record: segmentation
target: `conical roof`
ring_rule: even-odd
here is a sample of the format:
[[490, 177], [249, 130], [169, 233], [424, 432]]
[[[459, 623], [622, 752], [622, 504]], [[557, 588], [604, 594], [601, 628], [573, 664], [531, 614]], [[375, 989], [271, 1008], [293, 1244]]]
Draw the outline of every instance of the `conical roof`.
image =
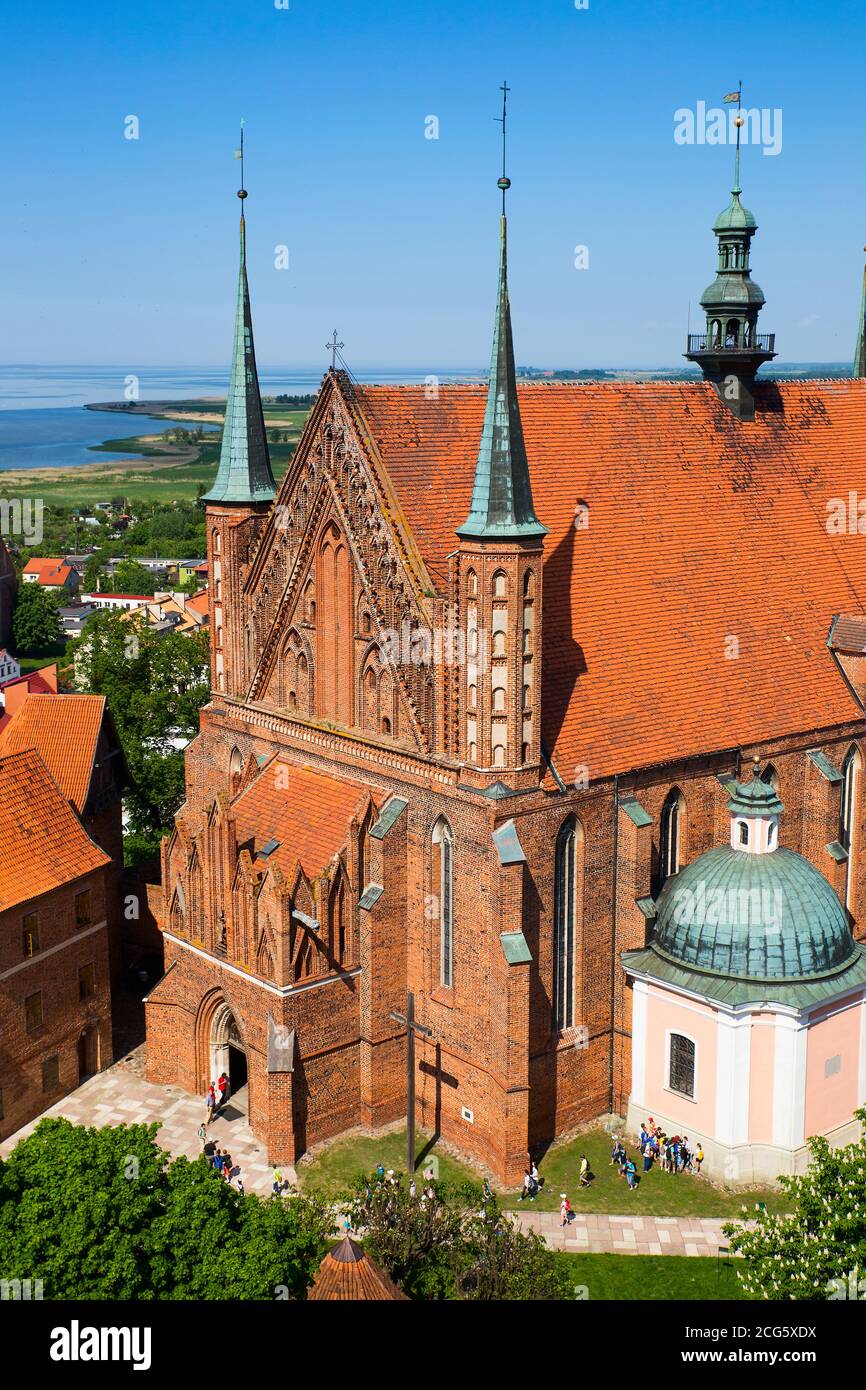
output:
[[307, 1298], [316, 1301], [407, 1301], [407, 1297], [387, 1275], [383, 1273], [365, 1253], [361, 1244], [347, 1236], [324, 1257]]
[[495, 326], [486, 406], [469, 515], [456, 532], [462, 538], [504, 540], [544, 537], [547, 531], [535, 514], [518, 400], [507, 277], [507, 252], [506, 219], [503, 213], [501, 221], [500, 261]]
[[271, 502], [275, 495], [275, 484], [271, 469], [256, 367], [245, 253], [245, 219], [240, 217], [240, 265], [232, 360], [218, 471], [211, 489], [203, 498], [204, 502], [250, 504]]

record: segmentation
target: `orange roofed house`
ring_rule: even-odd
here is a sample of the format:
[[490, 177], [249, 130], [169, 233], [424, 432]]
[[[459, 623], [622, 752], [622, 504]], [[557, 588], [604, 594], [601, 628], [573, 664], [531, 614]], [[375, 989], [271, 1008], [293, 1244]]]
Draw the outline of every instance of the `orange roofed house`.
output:
[[88, 1076], [112, 1062], [112, 1044], [108, 930], [109, 856], [93, 841], [42, 759], [32, 748], [0, 757], [0, 1140], [12, 1134]]
[[77, 593], [79, 586], [79, 579], [75, 570], [62, 559], [37, 557], [29, 560], [22, 570], [22, 582], [27, 583], [35, 583], [43, 587], [72, 594]]
[[[853, 380], [755, 381], [776, 346], [756, 324], [763, 297], [748, 268], [755, 223], [736, 191], [715, 225], [719, 270], [702, 299], [708, 323], [687, 345], [702, 381], [517, 385], [511, 335], [504, 218], [489, 386], [361, 387], [339, 370], [328, 371], [287, 475], [274, 491], [256, 377], [241, 221], [241, 266], [234, 355], [220, 466], [207, 503], [212, 696], [187, 755], [187, 797], [162, 856], [167, 973], [148, 1000], [149, 1077], [200, 1092], [224, 1068], [244, 1091], [253, 1127], [279, 1162], [352, 1125], [379, 1125], [405, 1113], [405, 1031], [393, 1018], [413, 990], [417, 1017], [431, 1033], [416, 1040], [417, 1119], [510, 1183], [519, 1182], [528, 1151], [603, 1113], [624, 1111], [632, 1091], [632, 980], [620, 960], [652, 942], [657, 899], [669, 878], [728, 837], [731, 787], [754, 756], [785, 807], [779, 835], [831, 883], [855, 937], [866, 936], [863, 770], [866, 675], [866, 549], [856, 530], [827, 524], [836, 500], [866, 494], [866, 365], [861, 337]], [[826, 1077], [825, 1131], [840, 1136], [865, 1086], [847, 1060], [778, 1052], [761, 1036], [765, 1067], [778, 1070], [779, 1110], [801, 1064]], [[761, 1024], [759, 1000], [736, 1005], [740, 1044]], [[679, 1068], [656, 1078], [662, 1093], [685, 1094], [684, 1051], [674, 1044]], [[801, 1153], [805, 1136], [787, 1123], [787, 1148]], [[673, 984], [695, 1015], [705, 1006]]]

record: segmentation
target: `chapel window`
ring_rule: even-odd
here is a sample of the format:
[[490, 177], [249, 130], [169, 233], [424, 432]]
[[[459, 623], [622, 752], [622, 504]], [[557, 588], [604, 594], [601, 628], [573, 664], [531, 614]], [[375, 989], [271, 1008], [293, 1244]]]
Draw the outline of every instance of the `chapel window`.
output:
[[693, 1100], [695, 1092], [695, 1072], [696, 1048], [693, 1040], [683, 1035], [671, 1032], [669, 1046], [669, 1061], [668, 1088]]

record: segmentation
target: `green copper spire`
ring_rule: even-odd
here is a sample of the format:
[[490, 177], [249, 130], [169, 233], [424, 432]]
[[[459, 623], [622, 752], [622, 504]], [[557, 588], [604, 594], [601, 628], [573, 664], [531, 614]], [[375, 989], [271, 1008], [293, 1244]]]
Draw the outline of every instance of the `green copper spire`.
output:
[[[488, 393], [469, 515], [456, 533], [466, 539], [516, 540], [541, 537], [548, 533], [535, 514], [518, 401], [507, 277], [507, 244], [504, 202], [510, 180], [506, 177], [503, 153], [503, 174], [498, 184], [503, 196], [498, 292]], [[508, 89], [503, 86], [503, 151], [505, 126], [505, 99]]]
[[[240, 264], [232, 362], [223, 430], [219, 467], [213, 484], [203, 501], [216, 504], [235, 503], [246, 505], [271, 502], [276, 494], [270, 463], [256, 367], [246, 267], [245, 240], [245, 221], [242, 210], [240, 222]], [[239, 199], [246, 199], [242, 165]]]
[[866, 377], [866, 269], [864, 267], [863, 286], [857, 338], [853, 368], [853, 377], [858, 378]]

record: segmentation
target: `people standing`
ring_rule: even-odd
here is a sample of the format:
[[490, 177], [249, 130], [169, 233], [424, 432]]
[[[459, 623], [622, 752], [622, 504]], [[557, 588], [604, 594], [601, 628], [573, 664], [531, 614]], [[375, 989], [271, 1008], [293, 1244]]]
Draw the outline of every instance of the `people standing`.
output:
[[211, 1083], [208, 1089], [205, 1100], [207, 1111], [207, 1115], [206, 1124], [209, 1125], [214, 1117], [216, 1105], [217, 1105], [214, 1085]]
[[695, 1166], [697, 1175], [700, 1175], [701, 1171], [701, 1166], [704, 1160], [704, 1154], [702, 1145], [699, 1141], [694, 1157], [695, 1161]]
[[228, 1101], [230, 1094], [230, 1085], [228, 1076], [224, 1071], [218, 1079], [219, 1104], [219, 1108], [222, 1109]]
[[633, 1160], [629, 1159], [625, 1166], [625, 1174], [629, 1190], [635, 1190], [637, 1184], [636, 1175], [636, 1166]]
[[579, 1183], [581, 1187], [590, 1187], [591, 1177], [589, 1162], [587, 1157], [584, 1153], [581, 1157], [579, 1176]]

